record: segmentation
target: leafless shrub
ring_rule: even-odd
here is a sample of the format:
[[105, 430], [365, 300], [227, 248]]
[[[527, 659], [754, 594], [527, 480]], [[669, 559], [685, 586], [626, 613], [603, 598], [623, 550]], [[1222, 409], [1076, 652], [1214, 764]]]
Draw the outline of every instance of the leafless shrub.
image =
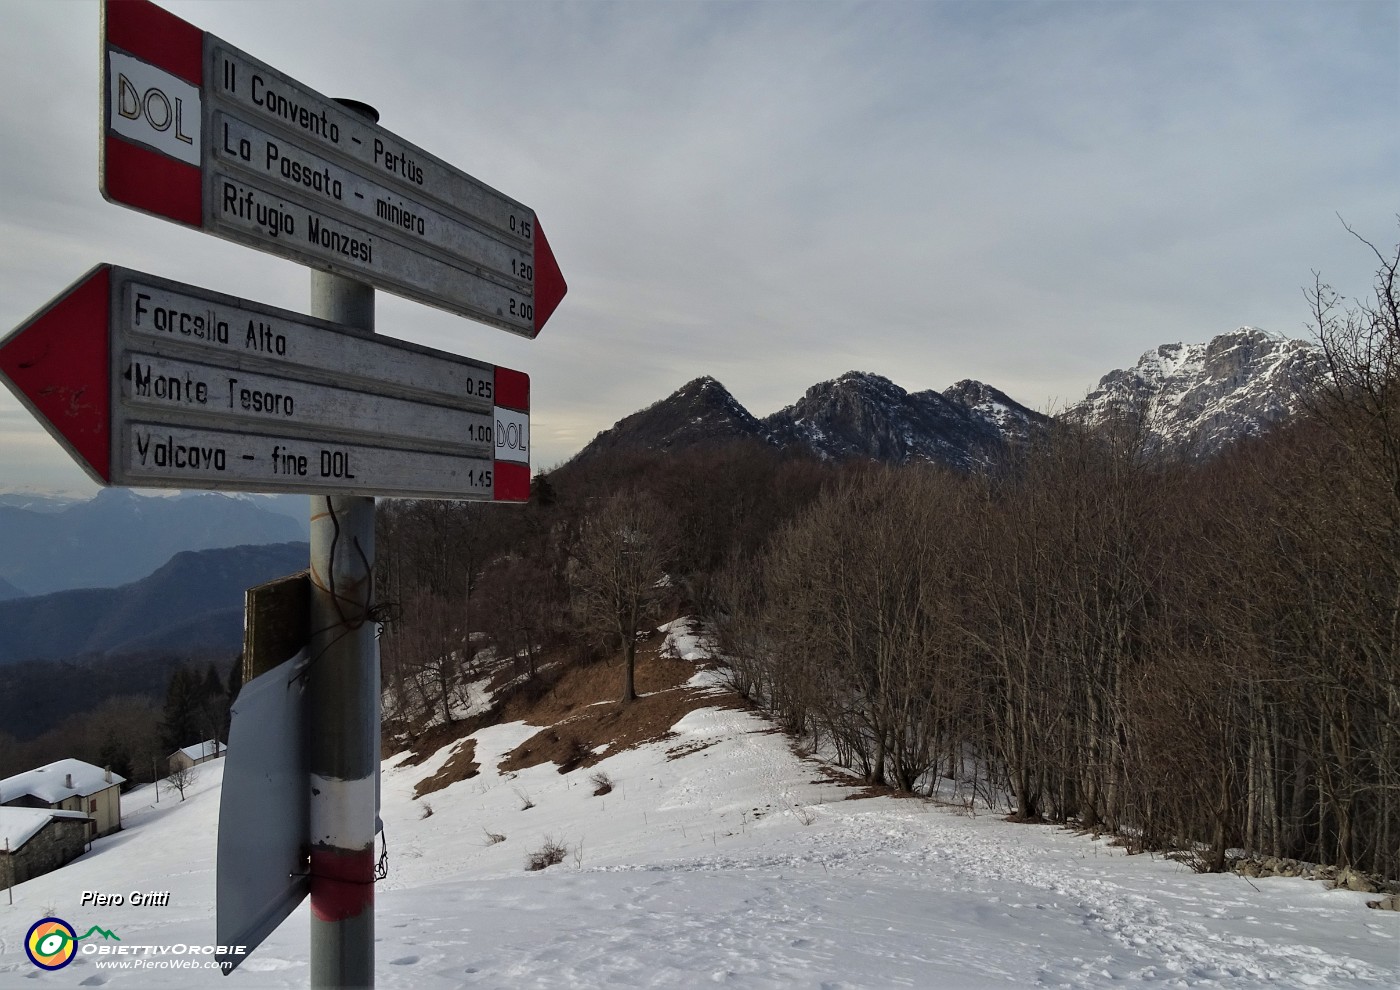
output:
[[521, 802], [520, 810], [528, 810], [536, 806], [527, 792], [518, 787], [514, 789], [517, 796]]
[[613, 783], [608, 774], [602, 771], [598, 771], [591, 775], [589, 779], [594, 786], [593, 796], [602, 796], [610, 793], [613, 789]]
[[542, 848], [528, 854], [526, 858], [526, 871], [538, 871], [543, 870], [550, 866], [563, 862], [569, 851], [567, 846], [551, 837], [546, 836]]
[[492, 832], [488, 829], [484, 829], [487, 846], [497, 844], [506, 841], [506, 835]]
[[425, 801], [422, 806], [422, 810], [420, 814], [420, 819], [425, 819], [433, 815], [434, 811], [430, 803]]

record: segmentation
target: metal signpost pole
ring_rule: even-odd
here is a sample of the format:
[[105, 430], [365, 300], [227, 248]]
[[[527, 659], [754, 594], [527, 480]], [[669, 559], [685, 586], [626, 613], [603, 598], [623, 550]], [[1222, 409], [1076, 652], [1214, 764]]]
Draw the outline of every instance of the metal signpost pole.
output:
[[[312, 986], [372, 988], [380, 678], [373, 628], [374, 496], [526, 503], [530, 495], [530, 381], [526, 373], [374, 334], [374, 292], [380, 288], [528, 338], [537, 336], [568, 289], [534, 211], [379, 126], [376, 111], [355, 101], [334, 101], [146, 0], [102, 0], [100, 187], [107, 200], [311, 266], [311, 317], [101, 263], [0, 341], [0, 379], [99, 485], [312, 494], [309, 606], [286, 604], [304, 588], [299, 579], [265, 611], [250, 607], [250, 635], [290, 609], [306, 617], [268, 645], [299, 688], [253, 691], [241, 718], [265, 737], [242, 767], [229, 763], [220, 815], [218, 925], [221, 945], [241, 950], [218, 957], [229, 973], [310, 893]], [[281, 829], [245, 811], [273, 794]], [[259, 654], [249, 650], [250, 673], [259, 674]], [[152, 758], [157, 803], [163, 778]]]
[[[374, 912], [375, 770], [379, 759], [380, 687], [374, 626], [369, 617], [373, 588], [375, 499], [361, 496], [311, 496], [311, 661], [308, 686], [311, 852], [311, 984], [312, 988], [374, 987]], [[311, 315], [359, 330], [374, 331], [374, 288], [324, 271], [311, 271]], [[366, 105], [340, 102], [374, 121], [379, 115]]]

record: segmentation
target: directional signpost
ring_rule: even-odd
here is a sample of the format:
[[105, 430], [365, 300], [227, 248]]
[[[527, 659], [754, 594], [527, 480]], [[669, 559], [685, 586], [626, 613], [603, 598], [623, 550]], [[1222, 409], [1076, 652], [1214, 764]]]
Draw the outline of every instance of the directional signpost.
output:
[[113, 266], [100, 264], [0, 343], [0, 375], [97, 482], [104, 484], [269, 492], [323, 491], [350, 494], [518, 501], [528, 500], [529, 379], [518, 372], [379, 335], [358, 334], [331, 323]]
[[[221, 830], [248, 831], [242, 804], [279, 814], [283, 821], [253, 838], [232, 834], [219, 844], [217, 928], [253, 948], [310, 893], [312, 987], [373, 987], [373, 899], [380, 686], [374, 631], [374, 496], [528, 501], [530, 383], [523, 373], [374, 334], [374, 289], [378, 287], [532, 339], [541, 331], [567, 289], [534, 211], [379, 126], [372, 108], [327, 97], [145, 0], [103, 0], [100, 185], [105, 198], [312, 267], [311, 317], [103, 263], [85, 275], [0, 342], [0, 377], [97, 483], [112, 485], [312, 494], [311, 557], [296, 640], [308, 632], [305, 666], [249, 680], [235, 710], [235, 737], [260, 740], [226, 778]], [[264, 849], [257, 870], [241, 862], [250, 848]], [[219, 957], [230, 969], [246, 956]]]
[[567, 289], [534, 211], [220, 39], [143, 0], [104, 4], [102, 190], [109, 200], [381, 288], [533, 339], [540, 332]]

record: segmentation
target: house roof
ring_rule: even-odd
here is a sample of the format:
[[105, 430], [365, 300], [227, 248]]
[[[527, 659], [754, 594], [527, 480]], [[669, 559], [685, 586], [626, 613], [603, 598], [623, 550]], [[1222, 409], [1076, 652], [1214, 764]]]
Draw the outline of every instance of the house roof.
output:
[[[110, 780], [106, 779], [107, 771], [82, 761], [70, 758], [56, 761], [45, 766], [0, 780], [0, 805], [22, 795], [30, 795], [53, 805], [75, 795], [87, 796], [125, 782], [125, 778], [113, 773]], [[67, 783], [71, 774], [72, 784]]]
[[63, 818], [81, 820], [90, 820], [90, 816], [82, 812], [10, 807], [0, 807], [0, 853], [4, 848], [7, 839], [10, 852], [16, 852], [30, 839], [36, 835], [54, 818]]
[[182, 748], [178, 752], [182, 753], [194, 761], [218, 755], [226, 750], [227, 746], [215, 740], [206, 740], [206, 741]]

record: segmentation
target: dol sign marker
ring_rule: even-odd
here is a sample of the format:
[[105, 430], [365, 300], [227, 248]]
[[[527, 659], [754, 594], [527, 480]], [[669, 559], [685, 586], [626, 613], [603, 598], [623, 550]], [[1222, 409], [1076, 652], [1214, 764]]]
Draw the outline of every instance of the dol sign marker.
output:
[[[108, 90], [114, 98], [110, 123], [113, 130], [125, 137], [146, 143], [168, 155], [193, 165], [200, 165], [200, 138], [201, 128], [199, 90], [184, 81], [121, 52], [110, 52]], [[187, 105], [193, 112], [186, 113]]]

